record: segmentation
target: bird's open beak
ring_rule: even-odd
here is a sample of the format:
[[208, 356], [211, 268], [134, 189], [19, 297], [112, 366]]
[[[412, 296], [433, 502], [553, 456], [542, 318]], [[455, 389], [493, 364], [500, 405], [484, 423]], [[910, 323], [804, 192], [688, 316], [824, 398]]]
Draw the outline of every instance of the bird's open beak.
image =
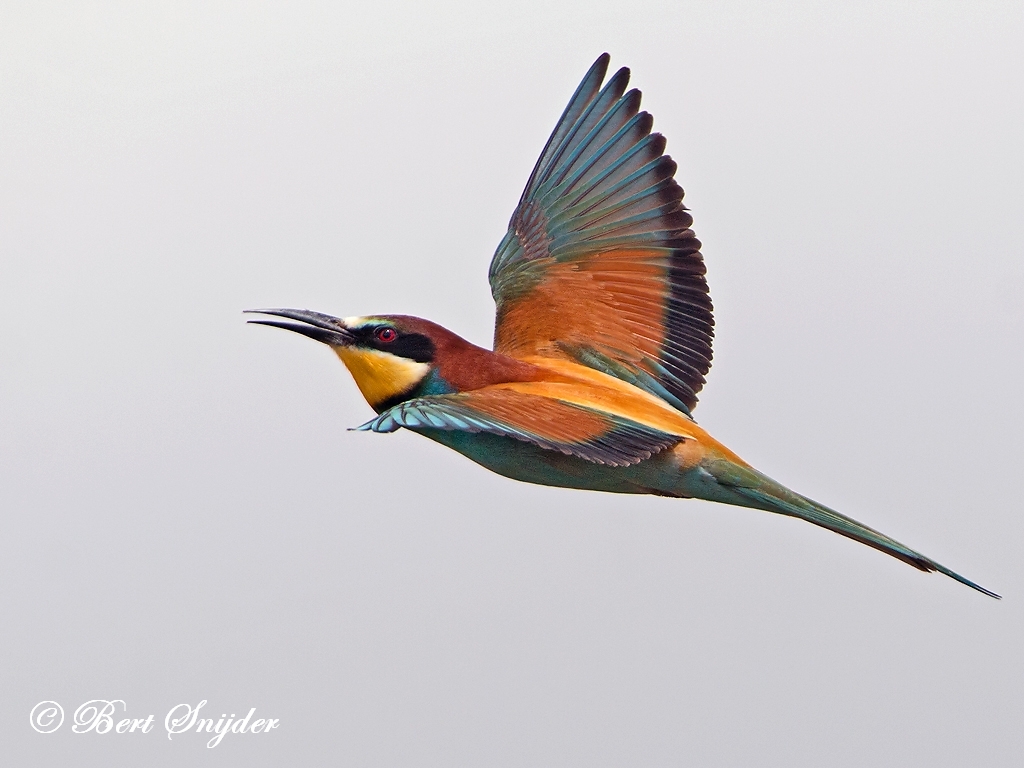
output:
[[261, 310], [248, 310], [244, 312], [280, 317], [300, 321], [300, 323], [286, 322], [271, 320], [250, 320], [249, 323], [265, 325], [290, 330], [334, 347], [352, 344], [353, 337], [343, 320], [324, 314], [307, 310], [287, 309], [263, 309]]

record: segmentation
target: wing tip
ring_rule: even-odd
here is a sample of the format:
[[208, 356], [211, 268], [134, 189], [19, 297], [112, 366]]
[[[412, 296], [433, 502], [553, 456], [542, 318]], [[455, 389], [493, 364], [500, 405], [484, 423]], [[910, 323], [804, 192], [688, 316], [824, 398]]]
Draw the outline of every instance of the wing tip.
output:
[[593, 63], [582, 80], [581, 84], [591, 82], [596, 79], [599, 85], [604, 82], [610, 62], [610, 54], [607, 52], [602, 52]]

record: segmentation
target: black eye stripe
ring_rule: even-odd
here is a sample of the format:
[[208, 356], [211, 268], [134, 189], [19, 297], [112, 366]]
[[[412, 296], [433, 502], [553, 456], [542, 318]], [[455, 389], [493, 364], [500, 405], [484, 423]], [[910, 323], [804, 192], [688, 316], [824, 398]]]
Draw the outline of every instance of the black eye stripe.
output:
[[[356, 346], [381, 350], [397, 356], [425, 363], [433, 361], [435, 349], [433, 343], [427, 336], [416, 333], [404, 333], [388, 325], [373, 325], [352, 329], [352, 333], [356, 338]], [[390, 330], [397, 335], [390, 341], [386, 341], [380, 337], [381, 332]]]
[[420, 334], [400, 334], [396, 339], [384, 347], [390, 353], [419, 362], [432, 362], [434, 355], [434, 345], [428, 337]]

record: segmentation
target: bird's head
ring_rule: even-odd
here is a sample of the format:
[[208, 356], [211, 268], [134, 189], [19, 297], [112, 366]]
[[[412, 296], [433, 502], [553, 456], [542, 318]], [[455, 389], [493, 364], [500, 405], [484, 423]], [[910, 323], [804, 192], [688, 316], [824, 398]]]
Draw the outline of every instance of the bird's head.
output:
[[296, 332], [330, 346], [350, 371], [359, 389], [369, 404], [379, 412], [414, 396], [425, 394], [439, 394], [452, 390], [437, 373], [436, 362], [440, 348], [448, 347], [456, 336], [438, 325], [419, 318], [397, 315], [339, 318], [308, 310], [273, 309], [250, 312], [279, 317], [287, 320], [253, 320], [249, 322], [276, 327]]

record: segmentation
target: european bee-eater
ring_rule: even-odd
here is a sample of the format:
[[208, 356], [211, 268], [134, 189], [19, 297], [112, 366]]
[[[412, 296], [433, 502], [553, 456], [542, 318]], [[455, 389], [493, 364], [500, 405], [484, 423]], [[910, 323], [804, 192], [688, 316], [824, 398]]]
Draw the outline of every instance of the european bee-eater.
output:
[[294, 331], [328, 345], [348, 368], [361, 392], [378, 416], [357, 429], [389, 433], [403, 427], [450, 447], [492, 471], [520, 481], [580, 489], [704, 499], [798, 517], [875, 548], [926, 572], [937, 571], [990, 596], [998, 596], [893, 539], [792, 491], [754, 469], [697, 425], [691, 415], [711, 364], [714, 325], [703, 260], [675, 174], [677, 164], [664, 152], [665, 138], [652, 130], [652, 115], [639, 109], [641, 93], [627, 88], [629, 69], [620, 69], [602, 87], [610, 57], [604, 53], [591, 67], [563, 112], [535, 167], [488, 270], [496, 311], [494, 351], [476, 346], [431, 321], [400, 315], [337, 318], [304, 309], [252, 310], [293, 321], [257, 320], [250, 321]]

